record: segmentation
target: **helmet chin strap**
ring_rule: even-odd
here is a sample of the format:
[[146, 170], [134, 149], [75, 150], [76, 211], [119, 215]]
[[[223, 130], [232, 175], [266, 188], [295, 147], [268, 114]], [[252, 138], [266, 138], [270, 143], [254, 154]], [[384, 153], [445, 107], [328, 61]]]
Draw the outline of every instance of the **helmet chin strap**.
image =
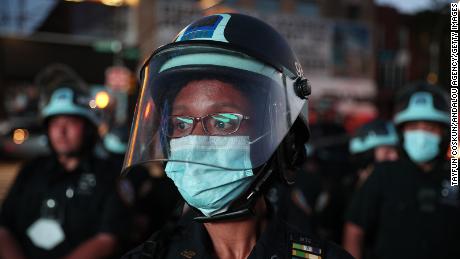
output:
[[[194, 218], [195, 221], [204, 223], [209, 222], [214, 222], [226, 220], [230, 220], [239, 219], [255, 215], [254, 207], [257, 200], [262, 194], [261, 190], [264, 184], [270, 177], [274, 171], [272, 165], [264, 174], [264, 169], [266, 169], [267, 163], [259, 169], [255, 180], [252, 186], [254, 186], [244, 193], [230, 205], [228, 210], [224, 212], [211, 216], [198, 216]], [[231, 206], [237, 203], [237, 206]]]

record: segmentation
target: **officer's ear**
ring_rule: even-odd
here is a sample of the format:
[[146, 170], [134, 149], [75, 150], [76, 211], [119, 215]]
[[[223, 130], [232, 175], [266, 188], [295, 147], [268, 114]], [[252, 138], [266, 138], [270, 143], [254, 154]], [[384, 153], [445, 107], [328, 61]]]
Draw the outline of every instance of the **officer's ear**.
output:
[[279, 167], [280, 175], [283, 181], [289, 184], [293, 183], [295, 179], [295, 174], [299, 169], [305, 162], [307, 158], [306, 150], [305, 149], [305, 145], [308, 140], [309, 136], [309, 130], [307, 126], [301, 119], [297, 118], [287, 134], [280, 145], [277, 152], [277, 163]]
[[288, 134], [292, 136], [292, 146], [290, 151], [292, 156], [289, 156], [292, 161], [290, 165], [296, 169], [300, 167], [305, 163], [307, 156], [305, 148], [305, 145], [309, 138], [309, 129], [307, 125], [299, 118], [297, 118], [290, 130]]

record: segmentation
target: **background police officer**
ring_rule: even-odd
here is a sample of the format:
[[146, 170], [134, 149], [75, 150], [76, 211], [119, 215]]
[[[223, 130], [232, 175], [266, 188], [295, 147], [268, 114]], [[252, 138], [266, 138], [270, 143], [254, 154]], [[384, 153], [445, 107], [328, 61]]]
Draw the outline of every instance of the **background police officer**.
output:
[[126, 172], [135, 164], [166, 162], [164, 169], [168, 177], [172, 179], [184, 199], [195, 212], [194, 221], [186, 221], [175, 229], [160, 231], [140, 247], [128, 254], [126, 258], [138, 258], [142, 255], [159, 258], [351, 258], [348, 254], [333, 244], [316, 240], [295, 228], [288, 225], [273, 212], [263, 195], [274, 181], [292, 182], [296, 167], [304, 162], [305, 154], [304, 144], [308, 137], [306, 118], [306, 99], [310, 92], [308, 83], [294, 54], [284, 39], [272, 28], [260, 20], [241, 14], [216, 14], [199, 19], [182, 30], [173, 42], [155, 51], [145, 64], [141, 72], [143, 86], [137, 106], [130, 143], [125, 162]]
[[[126, 246], [131, 248], [146, 240], [152, 233], [160, 229], [166, 224], [172, 224], [180, 215], [181, 210], [177, 211], [178, 204], [181, 200], [179, 193], [171, 180], [167, 178], [163, 171], [141, 165], [132, 168], [132, 172], [118, 181], [117, 188], [121, 198], [130, 209], [132, 222], [127, 236], [128, 238]], [[108, 154], [110, 159], [121, 168], [129, 139], [129, 128], [122, 126], [120, 127], [113, 127], [104, 137], [103, 141], [104, 147]]]
[[83, 92], [67, 87], [60, 87], [53, 92], [49, 101], [41, 111], [52, 152], [49, 156], [36, 159], [26, 164], [20, 171], [3, 205], [0, 217], [0, 254], [2, 258], [104, 258], [113, 254], [116, 248], [118, 234], [121, 230], [123, 208], [115, 193], [115, 176], [118, 170], [105, 161], [96, 158], [92, 152], [98, 138], [97, 126], [98, 119], [89, 107], [89, 96]]
[[375, 170], [357, 193], [351, 205], [345, 230], [345, 248], [357, 258], [362, 258], [362, 248], [363, 240], [375, 239], [373, 252], [368, 258], [460, 258], [460, 252], [456, 245], [460, 240], [460, 224], [458, 220], [460, 213], [460, 203], [458, 186], [451, 186], [449, 165], [445, 159], [449, 136], [449, 102], [446, 95], [439, 86], [435, 86], [422, 83], [417, 83], [403, 90], [398, 96], [394, 121], [402, 138], [402, 158], [397, 161], [384, 163], [375, 166]]
[[398, 135], [394, 126], [392, 123], [380, 119], [376, 119], [365, 124], [358, 129], [356, 131], [349, 144], [349, 149], [352, 159], [357, 170], [357, 179], [356, 183], [359, 187], [364, 182], [373, 170], [374, 164], [386, 161], [394, 161], [399, 158], [397, 146], [398, 146]]

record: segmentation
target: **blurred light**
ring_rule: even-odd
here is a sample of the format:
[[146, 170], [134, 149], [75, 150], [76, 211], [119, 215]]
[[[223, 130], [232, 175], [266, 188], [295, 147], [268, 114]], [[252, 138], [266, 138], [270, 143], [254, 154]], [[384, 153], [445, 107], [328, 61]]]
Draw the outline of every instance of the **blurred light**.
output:
[[105, 5], [112, 6], [122, 6], [124, 2], [123, 0], [101, 0], [101, 3]]
[[152, 106], [151, 103], [147, 103], [147, 106], [144, 113], [144, 119], [148, 118], [149, 115], [151, 111]]
[[139, 4], [139, 0], [125, 0], [124, 2], [128, 5], [133, 6], [137, 6]]
[[15, 129], [14, 133], [13, 134], [13, 142], [18, 145], [23, 143], [28, 137], [28, 131], [25, 129]]
[[218, 5], [205, 9], [203, 11], [205, 15], [211, 15], [221, 13], [238, 13], [238, 11], [230, 7], [222, 5]]
[[48, 199], [46, 203], [49, 208], [54, 208], [56, 204], [54, 200], [52, 199]]
[[89, 106], [93, 109], [97, 107], [96, 102], [95, 100], [91, 100], [89, 103]]
[[112, 6], [117, 7], [125, 5], [132, 6], [138, 6], [139, 2], [139, 0], [66, 0], [64, 1], [71, 2], [86, 2], [84, 1], [91, 2], [97, 2], [108, 6]]
[[95, 103], [98, 108], [103, 109], [109, 104], [110, 99], [109, 94], [105, 91], [101, 91], [97, 93], [95, 99]]
[[118, 52], [122, 50], [122, 45], [120, 41], [114, 40], [99, 40], [93, 43], [93, 48], [98, 52], [110, 52], [114, 53]]
[[436, 84], [438, 81], [438, 75], [436, 73], [432, 72], [430, 72], [427, 77], [427, 79], [428, 83], [432, 84]]
[[221, 0], [200, 0], [199, 2], [200, 8], [204, 10], [207, 9], [211, 8], [221, 3], [223, 1]]
[[122, 45], [120, 41], [112, 41], [110, 45], [110, 48], [114, 53], [119, 52], [122, 50]]

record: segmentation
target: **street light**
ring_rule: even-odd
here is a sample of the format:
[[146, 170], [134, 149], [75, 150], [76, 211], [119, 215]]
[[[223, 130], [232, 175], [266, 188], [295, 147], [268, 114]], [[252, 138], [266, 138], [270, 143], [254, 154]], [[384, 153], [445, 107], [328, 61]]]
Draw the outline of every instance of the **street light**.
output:
[[107, 107], [110, 101], [110, 99], [109, 94], [105, 91], [101, 91], [97, 93], [95, 97], [95, 101], [96, 107], [100, 108], [98, 109], [103, 109]]
[[23, 143], [28, 137], [28, 131], [25, 129], [15, 129], [13, 135], [13, 142], [18, 145]]
[[119, 7], [124, 5], [133, 6], [137, 6], [139, 2], [139, 0], [66, 0], [64, 1], [71, 2], [95, 2], [103, 4], [108, 6]]
[[101, 0], [101, 3], [105, 5], [119, 7], [117, 6], [122, 6], [124, 3], [124, 1], [122, 0]]

